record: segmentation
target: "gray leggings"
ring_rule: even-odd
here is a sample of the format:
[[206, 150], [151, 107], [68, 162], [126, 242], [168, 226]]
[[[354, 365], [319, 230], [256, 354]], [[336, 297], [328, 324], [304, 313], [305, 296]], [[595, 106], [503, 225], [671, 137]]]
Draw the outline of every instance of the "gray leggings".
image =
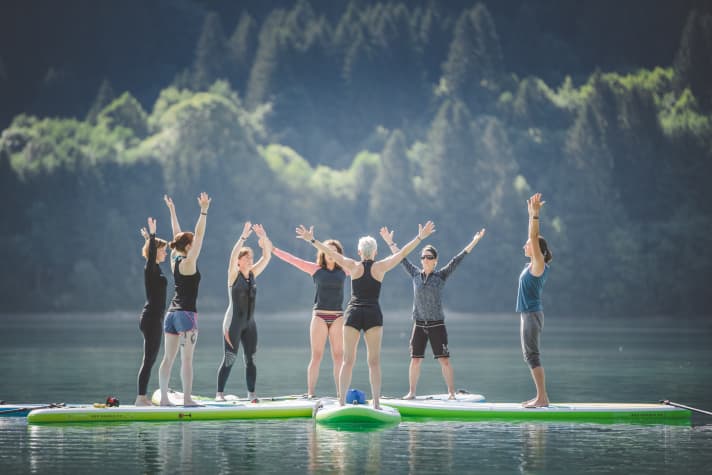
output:
[[533, 369], [541, 366], [540, 353], [540, 339], [544, 321], [544, 313], [538, 310], [537, 312], [525, 313], [520, 314], [521, 321], [520, 330], [521, 343], [524, 359], [532, 370]]

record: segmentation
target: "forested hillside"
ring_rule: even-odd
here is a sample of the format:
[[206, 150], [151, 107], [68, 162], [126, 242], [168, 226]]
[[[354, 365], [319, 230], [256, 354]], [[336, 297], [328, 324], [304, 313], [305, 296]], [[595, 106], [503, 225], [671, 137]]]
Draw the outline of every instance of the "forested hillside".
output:
[[[418, 223], [433, 218], [439, 230], [429, 241], [439, 248], [442, 265], [484, 226], [488, 234], [448, 282], [447, 305], [454, 309], [479, 312], [513, 312], [518, 274], [525, 262], [521, 248], [526, 238], [526, 197], [539, 190], [546, 201], [540, 225], [555, 255], [544, 301], [548, 312], [575, 315], [706, 314], [703, 286], [712, 269], [712, 217], [707, 206], [712, 194], [707, 182], [712, 170], [712, 12], [701, 3], [665, 3], [646, 20], [624, 21], [645, 10], [646, 2], [622, 2], [603, 40], [593, 41], [600, 32], [581, 30], [578, 40], [553, 26], [551, 2], [446, 2], [347, 2], [297, 1], [270, 8], [246, 1], [241, 9], [227, 2], [176, 2], [171, 32], [158, 20], [160, 43], [144, 46], [128, 42], [118, 52], [78, 46], [74, 54], [95, 55], [97, 65], [111, 55], [134, 54], [145, 64], [172, 63], [154, 78], [141, 69], [110, 75], [91, 88], [77, 68], [39, 89], [32, 104], [9, 101], [17, 108], [0, 137], [0, 185], [5, 192], [0, 219], [5, 234], [0, 275], [5, 310], [139, 310], [143, 297], [140, 229], [149, 215], [158, 218], [159, 236], [168, 237], [170, 225], [162, 195], [173, 196], [183, 228], [192, 227], [198, 215], [197, 194], [205, 190], [213, 197], [200, 264], [202, 309], [224, 308], [227, 257], [246, 219], [262, 223], [277, 246], [311, 259], [314, 250], [294, 237], [295, 224], [315, 224], [317, 238], [339, 238], [353, 257], [358, 236], [377, 233], [382, 224], [394, 228], [398, 244], [414, 237]], [[314, 295], [309, 278], [276, 259], [259, 279], [262, 309], [306, 309]], [[129, 4], [109, 32], [138, 30], [137, 39], [153, 28], [151, 10], [165, 11], [166, 3]], [[409, 307], [411, 299], [410, 283], [401, 270], [387, 276], [383, 293], [386, 306]], [[566, 2], [556, 2], [556, 15], [601, 17], [613, 1], [574, 9]], [[0, 54], [0, 98], [13, 96], [6, 86], [13, 70]], [[642, 35], [648, 45], [629, 43]]]

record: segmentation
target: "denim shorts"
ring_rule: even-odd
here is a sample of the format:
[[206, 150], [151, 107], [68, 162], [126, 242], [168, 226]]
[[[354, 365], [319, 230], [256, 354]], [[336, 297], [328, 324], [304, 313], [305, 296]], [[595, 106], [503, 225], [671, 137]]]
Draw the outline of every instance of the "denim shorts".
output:
[[164, 323], [164, 332], [171, 334], [178, 334], [198, 329], [197, 320], [198, 313], [194, 312], [179, 310], [168, 312], [166, 315]]

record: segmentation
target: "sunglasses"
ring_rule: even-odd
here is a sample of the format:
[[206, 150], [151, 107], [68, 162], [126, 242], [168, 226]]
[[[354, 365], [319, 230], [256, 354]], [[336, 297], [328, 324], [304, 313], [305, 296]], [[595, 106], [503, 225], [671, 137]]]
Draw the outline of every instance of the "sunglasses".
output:
[[421, 258], [421, 260], [435, 260], [436, 258], [435, 256], [431, 255], [423, 255], [419, 258]]

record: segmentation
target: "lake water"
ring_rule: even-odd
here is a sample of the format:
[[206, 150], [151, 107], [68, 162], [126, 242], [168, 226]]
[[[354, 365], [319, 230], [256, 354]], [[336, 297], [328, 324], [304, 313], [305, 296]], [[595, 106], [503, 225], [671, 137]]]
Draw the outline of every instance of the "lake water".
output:
[[[692, 426], [557, 423], [405, 422], [396, 427], [372, 432], [337, 431], [316, 425], [310, 420], [190, 422], [28, 426], [24, 418], [0, 418], [0, 473], [153, 473], [158, 472], [245, 473], [712, 473], [712, 417], [694, 416]], [[552, 402], [655, 402], [667, 399], [708, 410], [712, 409], [712, 324], [709, 319], [678, 320], [661, 318], [603, 319], [546, 316], [542, 353]], [[55, 314], [1, 315], [3, 343], [0, 347], [0, 400], [28, 403], [65, 402], [80, 403], [102, 402], [111, 394], [126, 404], [133, 404], [142, 343], [135, 314], [113, 313], [109, 314]], [[448, 326], [456, 386], [486, 395], [489, 401], [518, 402], [533, 396], [533, 385], [520, 353], [517, 315], [475, 315], [448, 313]], [[257, 314], [259, 334], [257, 393], [264, 396], [304, 393], [308, 358], [308, 313]], [[408, 342], [410, 327], [408, 312], [386, 311], [382, 362], [384, 395], [398, 396], [407, 392]], [[217, 370], [221, 357], [220, 314], [200, 315], [201, 331], [195, 357], [195, 393], [213, 395]], [[418, 388], [420, 394], [445, 392], [439, 365], [427, 354]], [[352, 386], [369, 391], [365, 352], [361, 343]], [[318, 395], [335, 395], [330, 360], [325, 357], [317, 389]], [[226, 391], [245, 396], [244, 372], [235, 367]], [[180, 388], [177, 362], [171, 386]], [[149, 388], [157, 387], [157, 364]]]

